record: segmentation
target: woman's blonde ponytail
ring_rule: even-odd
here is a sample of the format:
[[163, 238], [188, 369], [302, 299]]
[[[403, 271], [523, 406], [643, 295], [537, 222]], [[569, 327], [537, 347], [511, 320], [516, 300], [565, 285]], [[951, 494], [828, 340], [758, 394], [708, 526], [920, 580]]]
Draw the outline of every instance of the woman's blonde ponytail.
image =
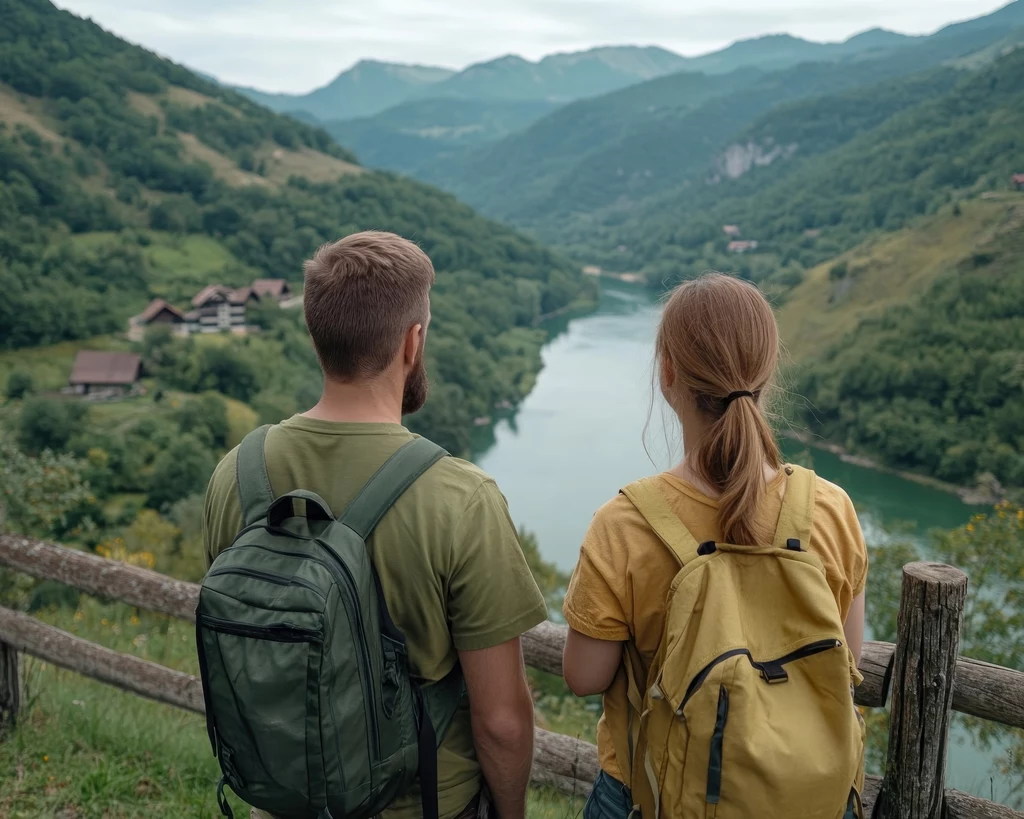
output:
[[766, 491], [765, 466], [775, 470], [782, 464], [779, 447], [765, 416], [765, 406], [774, 387], [779, 355], [778, 329], [770, 306], [754, 285], [720, 274], [708, 274], [679, 286], [668, 299], [658, 334], [658, 357], [674, 373], [673, 390], [685, 389], [710, 424], [694, 451], [687, 453], [687, 461], [704, 482], [719, 491], [719, 525], [725, 542], [746, 545], [767, 545], [771, 535], [757, 524], [757, 511]]

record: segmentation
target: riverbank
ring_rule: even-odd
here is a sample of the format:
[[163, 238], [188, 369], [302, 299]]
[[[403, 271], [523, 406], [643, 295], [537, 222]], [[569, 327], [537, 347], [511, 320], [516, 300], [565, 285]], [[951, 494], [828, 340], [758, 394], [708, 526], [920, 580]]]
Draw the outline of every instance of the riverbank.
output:
[[618, 273], [605, 270], [598, 266], [593, 265], [589, 265], [582, 268], [582, 272], [586, 275], [594, 277], [614, 280], [632, 284], [647, 284], [647, 278], [641, 274], [629, 272], [623, 273]]
[[841, 446], [816, 437], [805, 431], [793, 429], [787, 429], [780, 432], [783, 437], [798, 441], [810, 447], [830, 452], [845, 463], [899, 477], [905, 480], [955, 495], [965, 504], [993, 506], [1006, 499], [1001, 489], [991, 489], [980, 487], [966, 487], [948, 483], [927, 475], [891, 468], [867, 456], [851, 453]]

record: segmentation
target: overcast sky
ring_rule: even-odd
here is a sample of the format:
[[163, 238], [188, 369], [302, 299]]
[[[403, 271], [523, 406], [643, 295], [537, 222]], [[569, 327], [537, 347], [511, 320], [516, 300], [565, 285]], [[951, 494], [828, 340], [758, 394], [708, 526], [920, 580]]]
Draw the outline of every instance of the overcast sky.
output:
[[551, 53], [611, 44], [656, 44], [689, 56], [707, 52], [741, 39], [782, 31], [814, 40], [838, 40], [876, 26], [914, 34], [928, 33], [950, 22], [983, 15], [1005, 5], [1008, 0], [57, 0], [59, 6], [91, 19], [120, 36], [222, 80], [274, 91], [303, 92], [324, 84], [362, 58], [459, 67], [513, 52], [533, 60]]

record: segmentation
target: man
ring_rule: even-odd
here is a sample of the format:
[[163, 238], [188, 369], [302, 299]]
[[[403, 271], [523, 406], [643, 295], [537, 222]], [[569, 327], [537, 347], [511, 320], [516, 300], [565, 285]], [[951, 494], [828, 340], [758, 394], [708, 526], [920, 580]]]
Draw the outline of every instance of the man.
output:
[[[451, 457], [440, 460], [406, 491], [382, 519], [368, 543], [391, 615], [406, 637], [413, 675], [425, 681], [439, 680], [459, 661], [469, 693], [438, 751], [439, 816], [443, 819], [476, 815], [485, 782], [495, 811], [503, 819], [523, 818], [533, 742], [533, 707], [523, 665], [519, 636], [546, 618], [546, 605], [529, 571], [504, 499], [492, 479], [471, 464]], [[401, 417], [419, 410], [428, 396], [424, 352], [430, 315], [429, 292], [435, 276], [431, 260], [414, 244], [391, 233], [363, 232], [322, 247], [305, 266], [304, 308], [307, 327], [324, 373], [323, 394], [317, 406], [270, 429], [266, 441], [266, 464], [275, 496], [302, 488], [319, 494], [339, 515], [378, 468], [413, 435], [401, 425]], [[211, 480], [205, 503], [204, 534], [207, 563], [230, 544], [243, 524], [236, 481], [236, 449], [223, 459]], [[411, 819], [421, 813], [418, 791], [401, 797], [386, 813], [388, 819]]]

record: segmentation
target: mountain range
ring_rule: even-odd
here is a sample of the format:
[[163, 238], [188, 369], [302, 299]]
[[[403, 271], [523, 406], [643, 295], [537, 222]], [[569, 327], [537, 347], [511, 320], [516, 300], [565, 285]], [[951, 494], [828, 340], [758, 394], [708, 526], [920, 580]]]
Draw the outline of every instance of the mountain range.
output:
[[784, 68], [809, 60], [830, 60], [901, 45], [916, 38], [875, 28], [839, 43], [820, 43], [782, 34], [740, 41], [716, 52], [690, 59], [658, 47], [622, 46], [600, 47], [580, 52], [555, 54], [533, 62], [513, 54], [454, 71], [446, 68], [362, 61], [337, 76], [331, 83], [305, 94], [274, 94], [240, 86], [237, 90], [273, 110], [284, 113], [302, 112], [325, 122], [370, 117], [404, 102], [431, 98], [500, 101], [540, 101], [564, 103], [613, 91], [633, 84], [680, 71], [723, 74], [746, 66], [768, 70]]
[[[781, 70], [767, 71], [750, 67], [719, 74], [678, 73], [563, 106], [524, 129], [497, 141], [447, 156], [418, 170], [416, 175], [448, 189], [490, 215], [535, 230], [548, 241], [590, 243], [590, 235], [605, 237], [603, 210], [612, 224], [631, 217], [649, 201], [655, 210], [660, 196], [694, 197], [693, 187], [718, 176], [741, 173], [773, 162], [806, 146], [779, 142], [750, 144], [742, 132], [776, 107], [803, 101], [823, 103], [807, 115], [831, 118], [825, 99], [947, 66], [952, 72], [981, 67], [1024, 41], [1024, 0], [1019, 0], [991, 15], [945, 28], [930, 37], [901, 40], [900, 45], [828, 61], [807, 62]], [[911, 104], [920, 98], [907, 89], [901, 104]], [[328, 129], [343, 136], [341, 124], [331, 124]]]

